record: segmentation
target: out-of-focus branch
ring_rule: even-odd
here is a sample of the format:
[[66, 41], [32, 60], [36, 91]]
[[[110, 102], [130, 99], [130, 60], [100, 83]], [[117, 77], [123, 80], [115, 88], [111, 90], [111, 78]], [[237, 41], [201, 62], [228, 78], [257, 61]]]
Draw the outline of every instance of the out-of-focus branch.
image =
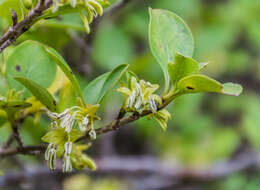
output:
[[[103, 127], [96, 130], [96, 134], [99, 135], [101, 135], [118, 129], [123, 126], [127, 124], [135, 121], [152, 113], [150, 110], [146, 110], [141, 113], [134, 113], [131, 115], [123, 118], [119, 117]], [[17, 154], [34, 154], [34, 151], [41, 152], [43, 152], [46, 148], [46, 147], [44, 144], [39, 146], [33, 146], [21, 147], [10, 149], [0, 151], [0, 158], [2, 157], [11, 156]], [[159, 106], [158, 110], [160, 110], [166, 107], [171, 101], [167, 100], [165, 101], [164, 101], [162, 105]], [[90, 139], [90, 137], [88, 133], [86, 135], [78, 139], [77, 141], [88, 140]]]
[[[153, 176], [157, 179], [162, 179], [167, 182], [167, 186], [171, 185], [169, 184], [175, 185], [182, 182], [184, 180], [188, 180], [194, 182], [206, 183], [226, 177], [234, 173], [248, 171], [246, 170], [253, 169], [258, 170], [260, 167], [260, 156], [256, 154], [251, 152], [247, 152], [242, 154], [231, 160], [222, 162], [206, 168], [202, 169], [187, 168], [175, 165], [170, 162], [164, 162], [160, 160], [150, 157], [106, 157], [102, 159], [96, 161], [99, 169], [95, 172], [90, 172], [86, 170], [82, 171], [89, 174], [98, 175], [110, 175], [118, 175], [121, 177], [132, 177], [137, 179], [144, 179], [141, 177], [149, 177]], [[13, 183], [14, 181], [19, 183], [26, 179], [29, 181], [35, 181], [32, 179], [38, 178], [42, 178], [42, 176], [64, 176], [61, 169], [57, 169], [54, 173], [50, 173], [48, 169], [44, 168], [32, 170], [25, 172], [7, 174], [0, 178], [0, 187], [3, 187]], [[78, 173], [79, 172], [73, 172], [71, 175]]]
[[17, 154], [30, 155], [34, 155], [40, 152], [42, 152], [46, 149], [46, 145], [42, 144], [44, 145], [32, 146], [27, 146], [12, 148], [4, 150], [0, 150], [0, 159], [8, 156], [12, 156]]
[[13, 12], [12, 11], [13, 26], [10, 27], [3, 35], [0, 39], [0, 53], [6, 48], [11, 45], [11, 44], [17, 40], [17, 38], [29, 29], [35, 21], [37, 17], [38, 17], [46, 10], [51, 6], [52, 2], [52, 0], [39, 0], [38, 4], [35, 7], [32, 11], [30, 11], [28, 15], [21, 21], [17, 23], [17, 16], [14, 15], [17, 15]]

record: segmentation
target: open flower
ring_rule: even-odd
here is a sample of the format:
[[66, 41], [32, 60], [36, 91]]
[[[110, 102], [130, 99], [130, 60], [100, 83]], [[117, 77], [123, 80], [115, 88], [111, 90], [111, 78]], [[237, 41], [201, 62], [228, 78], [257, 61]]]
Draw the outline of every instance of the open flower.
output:
[[117, 89], [117, 91], [123, 93], [125, 96], [125, 107], [127, 111], [136, 111], [141, 112], [146, 109], [150, 110], [154, 113], [156, 113], [158, 109], [158, 104], [162, 104], [162, 102], [161, 97], [153, 93], [160, 87], [156, 84], [152, 84], [143, 80], [141, 80], [138, 82], [136, 78], [132, 77], [129, 85], [124, 85]]
[[73, 128], [77, 124], [79, 128], [82, 132], [88, 131], [91, 138], [94, 139], [96, 138], [96, 135], [94, 127], [94, 121], [100, 119], [96, 114], [97, 108], [98, 110], [99, 105], [92, 105], [88, 104], [87, 106], [83, 107], [76, 106], [69, 108], [65, 110], [61, 113], [58, 113], [47, 111], [48, 116], [52, 119], [51, 126], [55, 128], [64, 128], [68, 135]]

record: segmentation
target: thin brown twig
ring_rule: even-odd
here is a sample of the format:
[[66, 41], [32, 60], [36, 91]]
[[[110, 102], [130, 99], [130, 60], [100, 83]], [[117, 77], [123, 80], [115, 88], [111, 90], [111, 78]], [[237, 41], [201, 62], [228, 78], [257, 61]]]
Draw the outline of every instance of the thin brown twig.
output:
[[46, 149], [46, 145], [44, 144], [36, 146], [26, 146], [13, 148], [5, 150], [2, 150], [0, 153], [0, 158], [3, 158], [8, 156], [12, 156], [17, 154], [30, 155], [34, 155], [38, 153], [38, 152], [42, 152]]
[[[111, 122], [103, 127], [96, 130], [96, 134], [99, 135], [101, 135], [118, 129], [126, 124], [133, 122], [137, 120], [142, 117], [146, 116], [152, 113], [150, 110], [146, 110], [139, 114], [138, 113], [134, 113], [131, 115], [120, 119], [116, 119]], [[37, 151], [40, 152], [44, 152], [46, 148], [46, 145], [44, 144], [37, 146], [29, 146], [13, 148], [14, 149], [2, 150], [0, 153], [0, 159], [1, 157], [12, 156], [18, 154], [34, 154], [36, 150]], [[172, 101], [168, 99], [167, 101], [163, 101], [165, 102], [160, 106], [159, 106], [158, 110], [160, 110], [166, 107], [166, 106]], [[86, 135], [78, 139], [77, 141], [87, 140], [91, 139], [90, 138], [89, 134], [86, 134]]]
[[52, 3], [52, 0], [40, 0], [39, 2], [32, 11], [30, 11], [28, 15], [21, 21], [17, 23], [15, 22], [13, 22], [13, 26], [10, 27], [4, 34], [0, 39], [0, 53], [6, 48], [16, 41], [19, 36], [20, 36], [30, 28], [38, 16], [42, 15], [42, 13], [50, 7]]

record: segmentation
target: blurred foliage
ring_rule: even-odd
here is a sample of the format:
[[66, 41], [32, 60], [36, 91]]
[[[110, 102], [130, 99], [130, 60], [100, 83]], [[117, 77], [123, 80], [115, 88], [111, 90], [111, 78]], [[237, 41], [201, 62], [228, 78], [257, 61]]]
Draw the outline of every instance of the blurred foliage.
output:
[[[260, 90], [260, 4], [260, 0], [143, 0], [132, 0], [130, 5], [119, 11], [114, 15], [102, 16], [101, 21], [93, 31], [93, 35], [86, 37], [83, 32], [84, 28], [78, 16], [74, 14], [53, 20], [49, 20], [39, 23], [19, 39], [19, 43], [30, 38], [54, 47], [65, 54], [66, 50], [72, 47], [77, 48], [78, 52], [83, 51], [77, 46], [73, 46], [71, 40], [72, 35], [71, 30], [77, 30], [79, 35], [92, 45], [86, 61], [78, 54], [74, 60], [70, 60], [69, 64], [79, 72], [80, 83], [85, 84], [92, 78], [121, 64], [129, 63], [132, 70], [145, 79], [154, 83], [163, 84], [163, 74], [155, 60], [152, 56], [148, 44], [148, 26], [149, 20], [148, 7], [169, 9], [179, 15], [188, 23], [194, 36], [195, 44], [195, 58], [203, 62], [211, 62], [203, 72], [220, 80], [228, 79], [242, 84], [245, 88], [244, 93], [239, 97], [218, 96], [211, 94], [206, 95], [202, 94], [188, 95], [179, 98], [170, 106], [169, 110], [172, 114], [172, 118], [169, 122], [167, 132], [163, 132], [156, 124], [146, 117], [136, 122], [135, 132], [130, 135], [135, 135], [138, 142], [146, 145], [149, 152], [163, 159], [170, 159], [185, 166], [194, 167], [205, 167], [210, 164], [230, 158], [242, 145], [245, 138], [248, 147], [252, 147], [255, 151], [260, 152], [260, 100], [259, 96]], [[67, 180], [64, 184], [65, 190], [79, 190], [83, 189], [104, 190], [125, 189], [118, 182], [110, 179], [100, 180], [93, 180], [86, 176], [76, 176]], [[234, 190], [240, 189], [247, 190], [259, 190], [259, 177], [249, 177], [245, 174], [237, 174], [213, 185], [211, 189]], [[40, 124], [35, 124], [33, 118], [29, 118], [23, 125], [22, 136], [26, 139], [24, 144], [38, 143], [39, 138], [47, 129], [47, 123], [45, 119], [40, 120]], [[108, 117], [118, 112], [116, 101], [117, 96], [107, 96], [104, 102], [108, 110], [104, 110], [101, 114]], [[0, 142], [4, 142], [10, 132], [10, 126], [4, 125], [0, 129]], [[8, 22], [0, 18], [0, 34], [6, 29]], [[124, 146], [130, 152], [132, 146], [136, 146], [136, 142], [126, 142]], [[0, 92], [5, 91], [4, 82], [1, 78]], [[86, 71], [87, 76], [81, 76], [83, 67]], [[0, 113], [0, 123], [4, 122]], [[12, 51], [12, 46], [7, 50]], [[8, 56], [6, 52], [3, 58]]]
[[65, 180], [64, 185], [64, 190], [83, 190], [87, 189], [96, 190], [126, 190], [126, 186], [116, 180], [111, 178], [103, 179], [92, 180], [89, 176], [81, 174], [82, 175], [76, 175]]

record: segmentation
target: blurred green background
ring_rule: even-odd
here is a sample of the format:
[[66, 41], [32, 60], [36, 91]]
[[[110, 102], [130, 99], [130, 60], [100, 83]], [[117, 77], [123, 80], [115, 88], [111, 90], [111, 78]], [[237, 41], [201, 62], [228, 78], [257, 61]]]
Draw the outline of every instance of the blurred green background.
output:
[[[148, 26], [149, 22], [148, 7], [171, 10], [183, 18], [191, 28], [195, 41], [195, 59], [201, 62], [210, 62], [204, 72], [222, 82], [231, 81], [242, 84], [244, 88], [243, 94], [238, 97], [223, 96], [214, 94], [206, 94], [188, 95], [179, 98], [167, 108], [173, 116], [168, 125], [168, 130], [164, 133], [156, 123], [145, 118], [115, 132], [100, 138], [94, 143], [90, 151], [90, 156], [104, 159], [110, 156], [124, 157], [129, 156], [150, 156], [162, 161], [166, 160], [184, 168], [193, 169], [203, 169], [238, 156], [248, 152], [260, 153], [260, 11], [260, 0], [131, 0], [122, 9], [111, 12], [96, 20], [92, 27], [92, 32], [89, 36], [84, 33], [84, 29], [77, 14], [67, 15], [61, 18], [38, 24], [20, 38], [18, 43], [30, 38], [47, 44], [59, 50], [77, 74], [82, 85], [86, 84], [97, 76], [123, 63], [129, 63], [132, 70], [136, 72], [140, 78], [163, 85], [163, 75], [158, 64], [151, 54], [148, 42]], [[260, 173], [256, 170], [243, 170], [216, 180], [201, 182], [194, 180], [183, 182], [175, 186], [155, 188], [160, 189], [192, 190], [203, 189], [210, 190], [214, 189], [229, 190], [260, 190]], [[105, 175], [101, 178], [94, 175], [78, 175], [60, 182], [65, 190], [105, 190], [146, 189], [135, 185], [133, 177], [124, 177], [109, 175]], [[35, 125], [32, 117], [25, 122], [22, 132], [26, 144], [40, 143], [40, 138], [46, 131], [49, 123], [43, 118], [40, 124]], [[117, 114], [120, 107], [121, 96], [114, 91], [106, 99], [99, 114], [104, 117], [103, 124], [109, 121]], [[43, 165], [39, 160], [32, 157], [21, 156], [24, 165]], [[5, 141], [9, 132], [9, 126], [2, 126], [0, 130], [0, 142]], [[0, 161], [0, 166], [7, 172], [16, 168], [7, 164], [8, 160]], [[7, 28], [7, 22], [0, 19], [0, 26], [2, 33]], [[16, 189], [27, 189], [22, 186]]]

